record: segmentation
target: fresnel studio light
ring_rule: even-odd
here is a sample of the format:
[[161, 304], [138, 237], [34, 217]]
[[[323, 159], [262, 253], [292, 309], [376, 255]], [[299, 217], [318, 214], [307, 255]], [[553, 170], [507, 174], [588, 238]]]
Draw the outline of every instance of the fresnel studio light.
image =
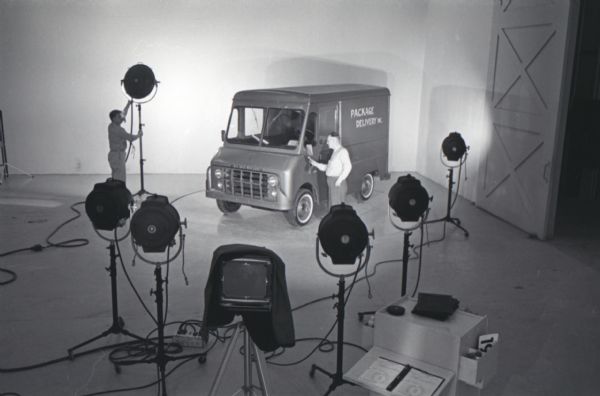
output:
[[[316, 243], [316, 258], [319, 266], [327, 274], [338, 278], [338, 284], [337, 301], [335, 305], [337, 313], [336, 369], [334, 373], [328, 371], [315, 364], [312, 365], [309, 373], [312, 378], [316, 370], [330, 377], [332, 381], [325, 395], [327, 395], [334, 391], [337, 387], [348, 383], [343, 377], [344, 322], [346, 298], [345, 277], [354, 277], [353, 283], [358, 273], [366, 267], [370, 258], [371, 244], [370, 237], [374, 239], [374, 232], [369, 233], [366, 226], [351, 206], [343, 204], [331, 206], [330, 212], [320, 221]], [[323, 263], [320, 255], [330, 258], [331, 264]], [[325, 253], [320, 252], [320, 245]]]
[[[402, 281], [401, 296], [406, 295], [409, 252], [410, 243], [409, 238], [413, 230], [422, 226], [425, 220], [429, 206], [430, 198], [426, 190], [418, 179], [409, 174], [398, 178], [396, 183], [390, 189], [388, 195], [390, 209], [388, 212], [392, 225], [400, 230], [404, 231], [402, 269]], [[395, 220], [396, 217], [400, 220]], [[422, 249], [420, 254], [422, 255]]]
[[458, 183], [460, 183], [462, 168], [467, 159], [469, 149], [459, 132], [451, 132], [443, 141], [441, 146], [440, 159], [443, 165], [447, 167], [448, 171], [448, 189], [446, 213], [444, 217], [438, 219], [426, 221], [428, 224], [440, 222], [444, 223], [442, 240], [446, 234], [446, 223], [452, 224], [463, 231], [465, 237], [469, 237], [469, 232], [461, 224], [460, 219], [451, 215], [451, 211], [458, 196], [458, 188], [455, 198], [452, 197], [455, 183], [453, 179], [455, 167], [459, 169], [458, 178]]

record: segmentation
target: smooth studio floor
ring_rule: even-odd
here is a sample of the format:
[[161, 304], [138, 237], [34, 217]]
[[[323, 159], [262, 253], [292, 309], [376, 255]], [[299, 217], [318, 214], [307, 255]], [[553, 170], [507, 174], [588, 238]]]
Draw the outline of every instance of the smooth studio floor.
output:
[[[501, 345], [498, 375], [481, 394], [510, 396], [531, 395], [599, 395], [600, 387], [600, 238], [596, 228], [572, 227], [552, 241], [542, 243], [459, 198], [453, 212], [472, 233], [468, 240], [450, 225], [445, 241], [424, 248], [420, 291], [451, 294], [460, 300], [461, 308], [489, 316], [489, 330], [500, 333]], [[19, 274], [15, 283], [0, 287], [0, 369], [30, 365], [65, 356], [68, 348], [105, 330], [111, 324], [107, 242], [98, 238], [85, 214], [62, 229], [53, 241], [84, 237], [91, 241], [87, 246], [70, 249], [49, 248], [41, 252], [25, 252], [0, 259], [0, 265]], [[190, 286], [185, 286], [179, 258], [170, 267], [168, 321], [201, 319], [204, 305], [203, 294], [212, 253], [219, 245], [238, 242], [265, 246], [275, 251], [286, 263], [287, 281], [292, 307], [336, 292], [336, 279], [324, 274], [315, 263], [314, 246], [319, 217], [302, 229], [291, 228], [281, 214], [243, 207], [236, 215], [223, 216], [211, 200], [199, 192], [174, 203], [182, 218], [187, 218], [185, 266]], [[0, 252], [44, 243], [46, 237], [55, 227], [73, 215], [68, 206], [82, 200], [104, 176], [11, 176], [0, 188]], [[145, 364], [125, 367], [118, 375], [108, 359], [108, 350], [37, 369], [12, 374], [0, 373], [0, 392], [16, 392], [23, 396], [48, 395], [83, 395], [100, 391], [145, 385], [156, 380], [155, 365]], [[373, 299], [368, 298], [367, 282], [357, 283], [347, 304], [346, 341], [363, 344], [363, 326], [358, 322], [356, 312], [380, 308], [400, 297], [401, 263], [380, 264], [371, 280]], [[398, 175], [394, 175], [390, 181], [378, 182], [374, 196], [364, 204], [349, 200], [369, 228], [374, 228], [376, 237], [370, 267], [382, 260], [401, 259], [402, 234], [390, 225], [387, 215], [387, 192]], [[272, 395], [320, 395], [329, 387], [329, 379], [317, 373], [313, 379], [307, 375], [312, 362], [333, 370], [336, 353], [318, 352], [304, 362], [292, 367], [267, 366]], [[209, 353], [205, 365], [193, 360], [176, 369], [168, 378], [168, 395], [206, 395], [222, 357], [224, 346], [220, 343]], [[296, 338], [323, 336], [336, 318], [331, 298], [294, 312]], [[128, 329], [144, 336], [154, 327], [119, 270], [119, 309]], [[151, 175], [146, 178], [146, 189], [174, 198], [204, 188], [202, 175]], [[146, 304], [154, 311], [154, 299], [149, 293], [154, 286], [153, 267], [138, 260], [132, 267], [132, 249], [128, 240], [121, 245], [126, 267]], [[219, 394], [228, 395], [243, 383], [242, 357], [235, 352]], [[301, 358], [316, 346], [316, 341], [301, 342], [272, 361], [290, 362]], [[442, 216], [446, 191], [442, 187], [423, 181], [434, 198], [432, 218]], [[358, 348], [345, 347], [345, 369], [349, 369], [363, 354]], [[336, 395], [367, 395], [366, 391], [346, 385], [337, 389]], [[123, 336], [110, 336], [93, 344], [98, 347], [130, 339]], [[408, 286], [413, 289], [417, 272], [416, 260], [410, 262]], [[119, 394], [154, 395], [157, 387], [152, 387]], [[429, 239], [436, 239], [441, 233], [441, 224], [429, 226]], [[134, 193], [139, 186], [137, 175], [130, 175], [130, 188]], [[176, 327], [168, 327], [165, 334], [172, 335]], [[419, 242], [415, 232], [411, 242]]]

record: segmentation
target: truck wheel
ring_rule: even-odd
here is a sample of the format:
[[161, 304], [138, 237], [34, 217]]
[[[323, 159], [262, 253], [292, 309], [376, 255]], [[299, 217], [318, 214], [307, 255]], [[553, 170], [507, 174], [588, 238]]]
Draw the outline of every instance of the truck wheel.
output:
[[222, 213], [227, 214], [233, 213], [239, 210], [242, 204], [238, 203], [221, 200], [216, 200], [218, 208]]
[[375, 184], [373, 175], [370, 173], [366, 173], [363, 177], [361, 183], [360, 191], [359, 195], [362, 200], [368, 200], [372, 195], [374, 191], [374, 184]]
[[303, 226], [309, 223], [309, 222], [312, 217], [314, 209], [314, 201], [312, 193], [307, 189], [303, 189], [305, 188], [299, 190], [294, 201], [294, 206], [289, 211], [285, 212], [286, 218], [291, 225], [298, 226]]

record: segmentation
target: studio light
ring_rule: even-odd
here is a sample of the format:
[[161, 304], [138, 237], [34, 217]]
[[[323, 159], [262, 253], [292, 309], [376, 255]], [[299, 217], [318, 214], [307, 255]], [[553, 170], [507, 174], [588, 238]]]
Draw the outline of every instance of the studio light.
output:
[[113, 179], [109, 179], [105, 182], [95, 184], [93, 189], [88, 195], [85, 202], [85, 206], [86, 212], [95, 229], [100, 230], [112, 231], [118, 226], [121, 221], [130, 217], [129, 205], [132, 200], [132, 196], [130, 192], [126, 187], [123, 181]]
[[[145, 190], [144, 181], [144, 165], [145, 159], [143, 153], [143, 137], [142, 108], [142, 104], [151, 101], [157, 93], [158, 83], [151, 68], [143, 64], [138, 63], [127, 70], [124, 77], [121, 81], [122, 88], [127, 96], [133, 101], [137, 101], [138, 117], [139, 155], [140, 175], [140, 190], [134, 195], [150, 194]], [[133, 123], [133, 115], [132, 117], [132, 125]]]
[[170, 246], [174, 244], [174, 238], [181, 227], [181, 223], [179, 214], [175, 208], [170, 204], [166, 196], [156, 195], [151, 195], [143, 202], [140, 207], [134, 214], [130, 224], [133, 241], [136, 245], [141, 246], [144, 252], [149, 253], [156, 253], [163, 252]]
[[[460, 180], [463, 167], [466, 163], [470, 147], [468, 147], [459, 132], [451, 132], [442, 142], [440, 153], [440, 160], [443, 165], [447, 167], [448, 171], [448, 188], [446, 208], [446, 215], [438, 219], [427, 221], [428, 224], [440, 222], [444, 224], [441, 240], [445, 239], [446, 235], [446, 223], [450, 223], [463, 231], [465, 238], [469, 236], [468, 230], [462, 226], [459, 218], [452, 216], [451, 212], [458, 195], [458, 190], [460, 187]], [[453, 188], [455, 184], [454, 177], [454, 168], [458, 168], [458, 183], [456, 195], [453, 198]]]
[[318, 238], [326, 254], [329, 255], [333, 264], [354, 264], [359, 255], [362, 253], [369, 242], [369, 234], [365, 225], [352, 207], [342, 203], [342, 204], [333, 206], [330, 211], [322, 220], [318, 229]]
[[463, 157], [467, 150], [467, 147], [465, 142], [461, 135], [457, 132], [452, 132], [442, 141], [442, 151], [445, 157], [450, 161], [459, 161]]
[[[409, 249], [410, 245], [409, 240], [412, 230], [421, 227], [421, 241], [419, 255], [420, 260], [422, 256], [422, 245], [423, 225], [427, 216], [428, 209], [430, 198], [425, 188], [422, 186], [420, 181], [411, 175], [407, 174], [398, 178], [397, 182], [392, 186], [388, 194], [389, 202], [389, 206], [394, 212], [388, 214], [391, 222], [394, 227], [404, 231], [403, 246], [401, 295], [406, 296], [409, 253]], [[403, 224], [398, 224], [393, 218], [394, 216], [400, 218]]]
[[391, 188], [388, 194], [389, 201], [389, 205], [393, 210], [397, 217], [406, 222], [418, 222], [427, 210], [430, 199], [428, 193], [422, 185], [420, 181], [409, 174], [398, 178], [396, 183]]
[[138, 63], [128, 69], [122, 81], [121, 82], [126, 93], [131, 99], [141, 101], [148, 97], [157, 87], [158, 82], [155, 77], [154, 73], [151, 68], [144, 64]]
[[[343, 378], [344, 373], [343, 364], [344, 358], [343, 354], [344, 346], [344, 324], [346, 300], [350, 294], [346, 295], [345, 277], [354, 276], [354, 283], [359, 272], [367, 267], [369, 261], [371, 248], [370, 237], [374, 238], [374, 232], [369, 233], [365, 225], [351, 206], [343, 204], [331, 206], [330, 211], [322, 220], [319, 226], [316, 244], [316, 259], [319, 266], [325, 273], [338, 278], [338, 290], [336, 296], [337, 301], [334, 306], [336, 310], [337, 329], [336, 352], [336, 367], [335, 372], [331, 372], [313, 363], [309, 372], [311, 378], [318, 372], [323, 373], [331, 379], [331, 383], [326, 394], [329, 394], [338, 387], [350, 383]], [[321, 261], [319, 249], [319, 244], [330, 258], [334, 268], [329, 268]], [[347, 265], [352, 265], [350, 270]], [[344, 264], [343, 268], [338, 264]], [[352, 291], [352, 285], [348, 288]]]

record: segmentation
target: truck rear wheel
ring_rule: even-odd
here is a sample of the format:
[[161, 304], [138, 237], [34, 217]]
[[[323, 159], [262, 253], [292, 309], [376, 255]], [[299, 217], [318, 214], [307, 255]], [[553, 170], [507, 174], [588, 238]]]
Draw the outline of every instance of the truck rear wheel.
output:
[[304, 188], [299, 190], [294, 201], [294, 206], [289, 211], [285, 212], [285, 216], [289, 223], [294, 226], [303, 226], [309, 223], [312, 217], [314, 210], [314, 199], [312, 194], [310, 190]]
[[233, 213], [239, 210], [242, 204], [228, 201], [220, 200], [217, 199], [216, 201], [219, 209], [222, 213], [227, 214]]
[[368, 200], [372, 195], [374, 191], [374, 185], [375, 183], [373, 175], [370, 173], [366, 173], [363, 177], [361, 183], [360, 191], [359, 194], [361, 199], [364, 200]]

